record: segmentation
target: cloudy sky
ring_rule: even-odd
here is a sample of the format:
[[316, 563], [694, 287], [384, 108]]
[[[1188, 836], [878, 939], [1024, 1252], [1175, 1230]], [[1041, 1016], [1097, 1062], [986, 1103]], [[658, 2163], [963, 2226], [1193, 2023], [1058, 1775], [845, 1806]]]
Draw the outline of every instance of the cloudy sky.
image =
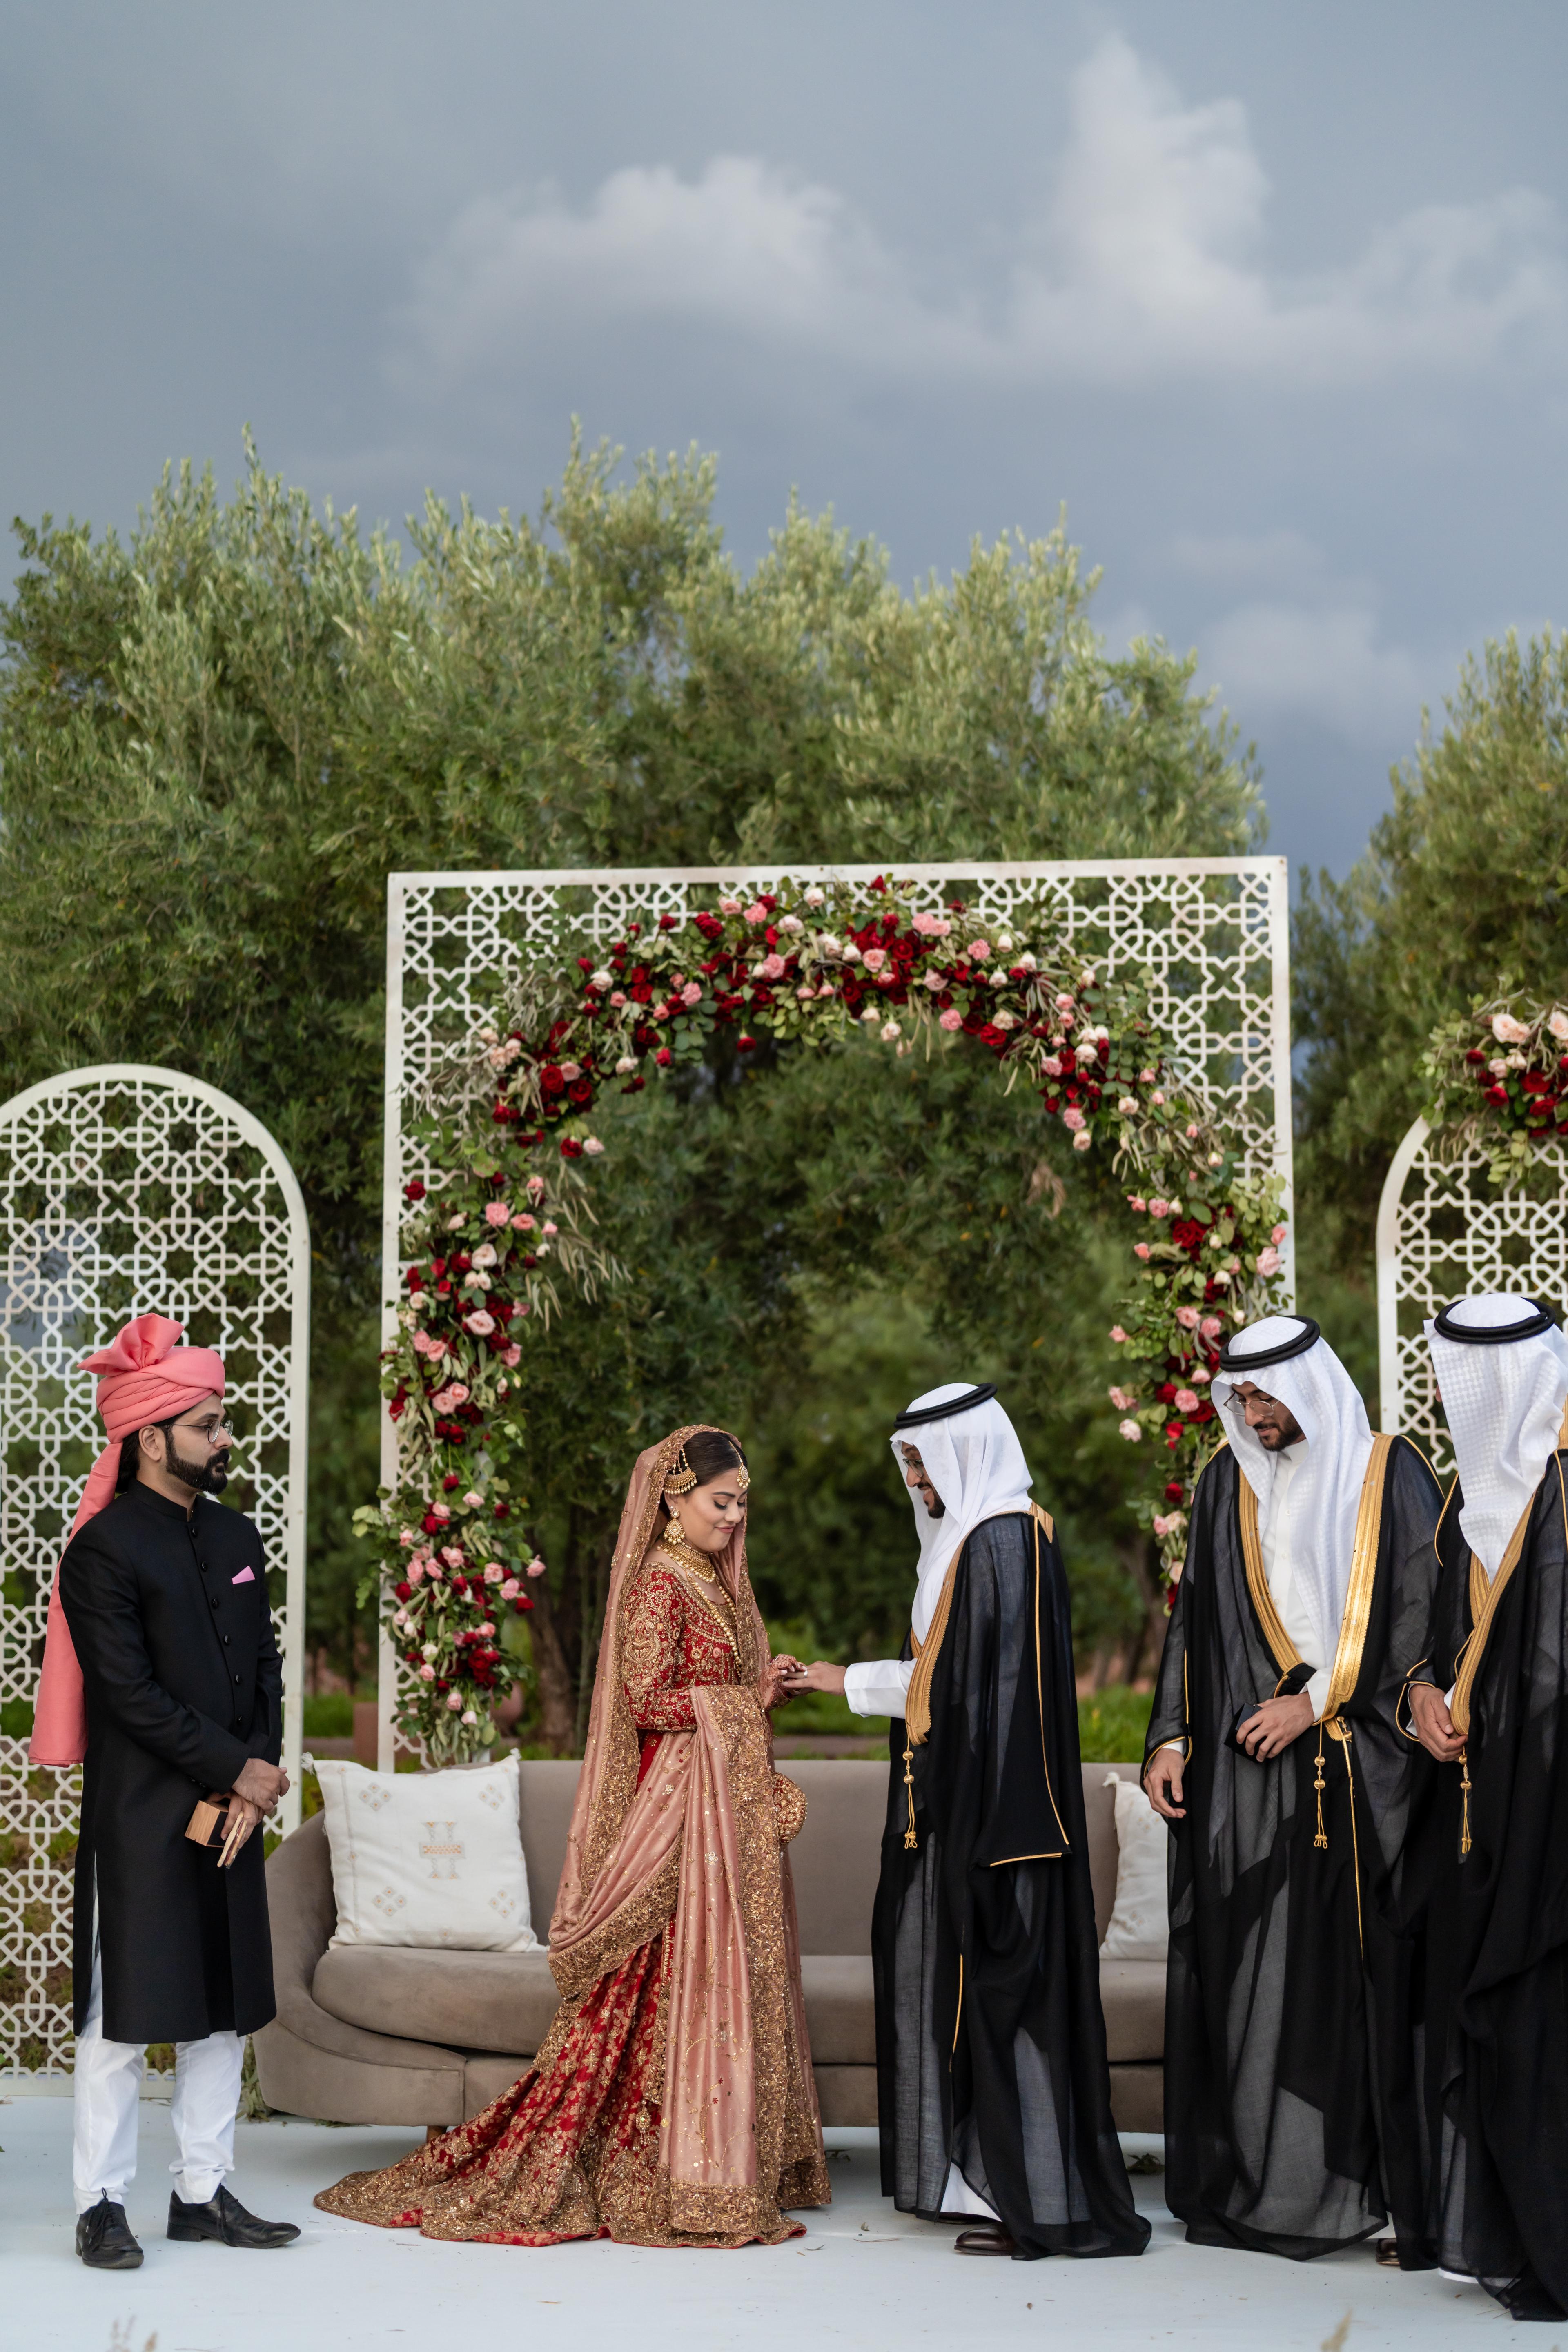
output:
[[268, 466], [371, 519], [401, 519], [426, 489], [529, 509], [562, 464], [571, 418], [625, 446], [717, 450], [722, 517], [737, 560], [753, 560], [791, 491], [885, 542], [904, 582], [961, 563], [973, 534], [1046, 530], [1065, 501], [1070, 532], [1104, 572], [1097, 617], [1113, 644], [1143, 630], [1192, 648], [1262, 759], [1275, 848], [1342, 872], [1387, 796], [1386, 772], [1485, 635], [1567, 620], [1568, 426], [1568, 11], [1548, 0], [1320, 0], [1310, 9], [1234, 0], [1100, 6], [1044, 0], [310, 0], [241, 9], [227, 0], [9, 0], [0, 126], [3, 510], [127, 525], [168, 457], [210, 457], [228, 482], [249, 420]]

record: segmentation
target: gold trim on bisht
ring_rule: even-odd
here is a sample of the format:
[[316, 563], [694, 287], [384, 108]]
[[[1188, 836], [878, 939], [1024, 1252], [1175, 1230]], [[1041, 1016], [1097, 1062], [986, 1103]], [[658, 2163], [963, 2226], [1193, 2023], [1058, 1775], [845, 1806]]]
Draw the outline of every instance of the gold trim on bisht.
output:
[[[917, 1849], [912, 1773], [912, 1749], [927, 1741], [931, 1726], [930, 1694], [936, 1661], [947, 1626], [957, 1568], [969, 1537], [965, 1537], [950, 1559], [924, 1642], [911, 1631], [910, 1641], [916, 1658], [907, 1695], [905, 1713], [906, 1742], [902, 1759], [908, 1817], [904, 1841], [906, 1851]], [[1054, 1539], [1054, 1523], [1049, 1514], [1031, 1500], [1030, 1514], [1038, 1528], [1044, 1528], [1047, 1542]]]

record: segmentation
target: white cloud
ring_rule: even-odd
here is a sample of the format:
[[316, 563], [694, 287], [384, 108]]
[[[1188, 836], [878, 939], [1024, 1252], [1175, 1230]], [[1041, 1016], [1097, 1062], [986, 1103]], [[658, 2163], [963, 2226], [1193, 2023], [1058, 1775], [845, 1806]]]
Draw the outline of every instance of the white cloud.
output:
[[1352, 263], [1294, 279], [1268, 270], [1266, 247], [1267, 179], [1239, 100], [1190, 105], [1120, 37], [1096, 47], [1073, 78], [1069, 131], [1044, 217], [1019, 224], [1007, 282], [991, 301], [942, 299], [839, 193], [745, 156], [718, 156], [692, 181], [664, 165], [630, 166], [611, 175], [581, 211], [550, 192], [517, 193], [468, 205], [420, 268], [405, 321], [425, 362], [450, 380], [590, 323], [657, 320], [703, 327], [765, 352], [802, 352], [878, 375], [1028, 383], [1262, 379], [1288, 384], [1358, 385], [1418, 371], [1453, 375], [1483, 368], [1519, 331], [1531, 328], [1561, 344], [1568, 308], [1563, 224], [1554, 205], [1522, 189], [1468, 205], [1425, 205], [1375, 234]]

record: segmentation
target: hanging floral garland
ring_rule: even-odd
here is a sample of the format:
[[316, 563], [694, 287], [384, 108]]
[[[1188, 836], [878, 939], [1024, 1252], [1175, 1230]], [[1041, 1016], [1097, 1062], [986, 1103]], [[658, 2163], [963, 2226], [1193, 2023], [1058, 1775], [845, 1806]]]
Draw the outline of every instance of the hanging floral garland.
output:
[[1488, 1150], [1489, 1181], [1500, 1188], [1523, 1172], [1543, 1139], [1568, 1138], [1568, 1007], [1554, 1000], [1542, 1001], [1521, 990], [1504, 973], [1494, 996], [1473, 998], [1470, 1013], [1441, 1022], [1433, 1032], [1421, 1066], [1430, 1084], [1425, 1115], [1430, 1126], [1460, 1142], [1476, 1141]]
[[916, 885], [877, 881], [865, 898], [833, 884], [719, 898], [716, 908], [637, 925], [600, 954], [521, 971], [489, 1024], [439, 1074], [418, 1139], [426, 1164], [449, 1171], [431, 1191], [412, 1182], [403, 1235], [408, 1294], [384, 1362], [384, 1386], [400, 1433], [401, 1486], [355, 1519], [380, 1540], [388, 1626], [408, 1675], [404, 1726], [437, 1761], [489, 1748], [490, 1709], [515, 1678], [500, 1634], [500, 1612], [529, 1609], [528, 1580], [544, 1571], [514, 1516], [517, 1438], [526, 1406], [525, 1349], [531, 1334], [561, 1303], [554, 1277], [588, 1288], [615, 1271], [592, 1234], [582, 1166], [602, 1152], [592, 1113], [606, 1086], [634, 1094], [659, 1074], [700, 1061], [716, 1032], [730, 1030], [742, 1056], [764, 1035], [827, 1046], [862, 1029], [901, 1057], [962, 1033], [994, 1057], [1007, 1085], [1026, 1084], [1083, 1155], [1099, 1148], [1142, 1187], [1126, 1197], [1142, 1230], [1131, 1246], [1140, 1279], [1111, 1339], [1123, 1365], [1110, 1395], [1123, 1439], [1155, 1448], [1157, 1469], [1142, 1509], [1170, 1578], [1179, 1575], [1193, 1484], [1214, 1437], [1208, 1386], [1226, 1328], [1271, 1310], [1280, 1292], [1280, 1180], [1243, 1175], [1239, 1142], [1171, 1072], [1142, 984], [1104, 979], [1043, 905], [1005, 926], [985, 926], [961, 903], [920, 907]]

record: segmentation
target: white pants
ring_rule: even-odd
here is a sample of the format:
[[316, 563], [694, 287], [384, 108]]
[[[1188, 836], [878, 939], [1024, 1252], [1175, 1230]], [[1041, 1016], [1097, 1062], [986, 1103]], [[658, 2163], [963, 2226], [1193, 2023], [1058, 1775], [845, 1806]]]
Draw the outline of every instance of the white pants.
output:
[[[101, 1963], [95, 1921], [92, 1976], [87, 2022], [75, 2045], [73, 2186], [79, 2215], [106, 2198], [122, 2205], [136, 2168], [140, 2094], [145, 2063], [145, 2047], [110, 2041], [103, 2036]], [[178, 2154], [170, 2168], [182, 2200], [202, 2204], [209, 2200], [233, 2166], [235, 2128], [246, 2040], [237, 2033], [221, 2033], [176, 2044], [176, 2071], [170, 2112]]]

